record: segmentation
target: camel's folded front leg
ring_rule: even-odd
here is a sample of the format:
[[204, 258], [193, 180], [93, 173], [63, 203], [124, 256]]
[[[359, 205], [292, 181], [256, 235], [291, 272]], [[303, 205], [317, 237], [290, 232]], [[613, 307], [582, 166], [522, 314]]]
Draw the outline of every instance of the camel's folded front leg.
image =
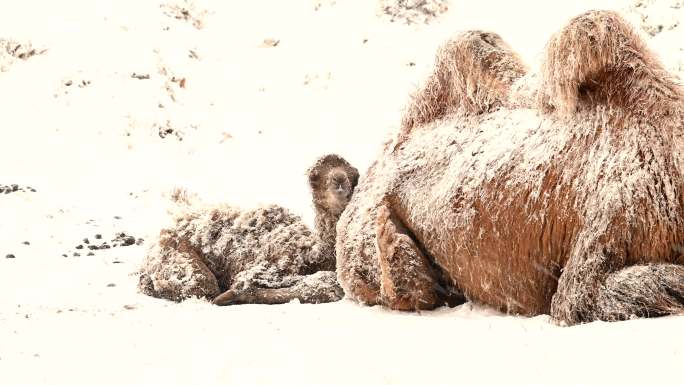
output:
[[400, 310], [417, 310], [432, 309], [448, 302], [450, 296], [440, 283], [433, 267], [428, 259], [410, 236], [408, 231], [393, 214], [387, 203], [379, 207], [376, 223], [376, 237], [378, 253], [378, 259], [381, 272], [381, 298], [384, 304], [393, 309]]
[[177, 301], [181, 301], [192, 297], [205, 298], [212, 298], [219, 293], [219, 286], [215, 276], [204, 262], [200, 254], [192, 247], [186, 239], [181, 239], [177, 234], [167, 231], [163, 231], [158, 244], [152, 249], [143, 262], [140, 273], [139, 282], [139, 288], [142, 293], [150, 296]]
[[336, 279], [336, 273], [331, 271], [320, 271], [310, 275], [295, 277], [294, 282], [291, 286], [275, 288], [267, 288], [251, 287], [244, 289], [230, 289], [220, 295], [214, 299], [213, 303], [217, 305], [248, 304], [278, 304], [287, 303], [296, 299], [303, 303], [321, 303], [334, 302], [340, 300], [343, 296], [343, 292]]

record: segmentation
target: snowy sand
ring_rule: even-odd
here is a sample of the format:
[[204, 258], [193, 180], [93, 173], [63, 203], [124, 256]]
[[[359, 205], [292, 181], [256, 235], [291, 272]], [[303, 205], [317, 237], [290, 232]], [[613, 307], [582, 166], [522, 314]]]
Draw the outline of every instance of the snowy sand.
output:
[[[321, 305], [239, 306], [219, 308], [198, 300], [177, 304], [137, 294], [135, 268], [167, 219], [168, 193], [175, 186], [184, 186], [209, 202], [227, 202], [245, 207], [268, 203], [280, 203], [311, 222], [313, 216], [304, 171], [319, 155], [338, 152], [364, 173], [387, 136], [396, 130], [406, 97], [430, 71], [435, 48], [449, 35], [468, 27], [498, 31], [533, 67], [548, 37], [568, 18], [591, 7], [620, 9], [650, 28], [652, 45], [670, 69], [684, 74], [684, 51], [681, 1], [666, 1], [631, 10], [628, 2], [452, 1], [448, 12], [428, 25], [404, 25], [379, 17], [372, 1], [193, 1], [161, 2], [68, 0], [56, 2], [32, 0], [6, 3], [0, 16], [0, 49], [5, 38], [17, 55], [30, 41], [37, 54], [25, 60], [0, 52], [0, 187], [16, 184], [25, 191], [0, 193], [0, 384], [334, 384], [499, 383], [526, 384], [683, 383], [684, 317], [608, 323], [597, 322], [570, 328], [557, 327], [545, 316], [530, 318], [508, 316], [471, 304], [414, 315], [357, 305], [349, 301]], [[104, 242], [112, 246], [121, 231], [143, 243], [99, 250]]]

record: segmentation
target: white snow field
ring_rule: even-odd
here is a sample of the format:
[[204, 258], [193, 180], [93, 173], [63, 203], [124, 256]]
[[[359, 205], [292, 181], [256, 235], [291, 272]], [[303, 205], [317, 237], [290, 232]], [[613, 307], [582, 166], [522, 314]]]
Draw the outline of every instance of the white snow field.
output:
[[[575, 14], [591, 8], [616, 8], [644, 27], [644, 35], [669, 68], [684, 75], [683, 1], [449, 1], [449, 10], [427, 24], [404, 24], [381, 15], [374, 0], [139, 1], [135, 0], [1, 0], [0, 17], [0, 191], [0, 224], [0, 385], [67, 384], [469, 384], [533, 384], [684, 383], [684, 316], [559, 327], [546, 316], [527, 318], [511, 316], [471, 304], [412, 315], [345, 301], [320, 305], [249, 305], [218, 307], [197, 299], [178, 304], [138, 294], [136, 268], [167, 218], [168, 192], [175, 186], [184, 186], [208, 202], [226, 202], [247, 208], [269, 203], [282, 204], [311, 222], [313, 215], [304, 171], [318, 156], [335, 151], [364, 172], [388, 135], [397, 129], [404, 101], [431, 69], [435, 49], [446, 37], [460, 30], [474, 28], [498, 31], [533, 67], [549, 35]], [[116, 248], [89, 250], [106, 242]]]

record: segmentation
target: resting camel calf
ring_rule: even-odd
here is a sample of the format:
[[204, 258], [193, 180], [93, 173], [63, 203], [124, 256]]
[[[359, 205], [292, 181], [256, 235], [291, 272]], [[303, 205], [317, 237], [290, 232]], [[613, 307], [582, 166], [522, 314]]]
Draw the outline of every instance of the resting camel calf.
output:
[[343, 293], [335, 278], [335, 228], [337, 220], [349, 201], [359, 176], [357, 170], [336, 154], [321, 157], [309, 170], [308, 175], [315, 211], [315, 235], [311, 232], [299, 217], [278, 206], [271, 206], [255, 210], [243, 211], [228, 206], [208, 207], [181, 207], [181, 212], [175, 219], [174, 225], [161, 231], [158, 243], [150, 250], [140, 269], [139, 290], [146, 295], [178, 301], [193, 297], [207, 298], [219, 305], [250, 303], [277, 304], [297, 299], [305, 303], [317, 303], [337, 301], [342, 298]]
[[[684, 93], [630, 26], [614, 12], [591, 11], [574, 18], [548, 42], [539, 75], [530, 75], [516, 54], [496, 34], [472, 31], [457, 36], [439, 51], [433, 74], [407, 107], [401, 130], [361, 180], [337, 227], [337, 277], [346, 294], [358, 301], [403, 310], [430, 309], [463, 297], [510, 313], [526, 315], [549, 314], [558, 322], [570, 325], [597, 320], [620, 320], [680, 313], [684, 312]], [[536, 78], [531, 98], [522, 98], [520, 84]]]

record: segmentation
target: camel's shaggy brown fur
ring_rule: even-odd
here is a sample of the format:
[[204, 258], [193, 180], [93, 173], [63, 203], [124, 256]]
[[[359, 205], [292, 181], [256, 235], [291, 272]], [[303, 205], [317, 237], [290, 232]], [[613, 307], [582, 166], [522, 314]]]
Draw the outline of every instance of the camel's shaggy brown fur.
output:
[[479, 31], [466, 31], [448, 41], [439, 48], [435, 58], [435, 70], [429, 77], [420, 91], [414, 95], [402, 119], [402, 130], [409, 131], [415, 126], [423, 125], [450, 114], [458, 113], [465, 114], [476, 114], [492, 111], [507, 104], [509, 90], [515, 81], [525, 74], [526, 67], [516, 53], [495, 33]]
[[665, 99], [668, 103], [679, 97], [678, 91], [671, 77], [648, 49], [632, 27], [625, 23], [616, 13], [590, 13], [574, 20], [569, 26], [554, 35], [548, 44], [541, 72], [542, 82], [539, 94], [538, 107], [542, 109], [556, 109], [563, 114], [571, 114], [584, 106], [591, 109], [597, 104], [631, 110], [633, 114], [640, 114], [644, 118], [661, 118], [656, 115], [663, 111], [659, 106]]
[[[337, 240], [338, 278], [347, 295], [362, 302], [406, 310], [432, 308], [462, 295], [508, 312], [529, 315], [550, 313], [554, 319], [570, 324], [595, 320], [613, 320], [684, 312], [684, 128], [684, 95], [633, 30], [615, 13], [595, 10], [574, 18], [552, 38], [547, 47], [541, 73], [522, 75], [522, 65], [492, 66], [488, 60], [494, 56], [500, 63], [519, 63], [517, 57], [498, 39], [491, 50], [502, 56], [476, 55], [471, 47], [472, 36], [481, 36], [481, 31], [465, 35], [447, 45], [454, 52], [440, 52], [439, 57], [462, 58], [455, 61], [437, 61], [435, 73], [408, 108], [403, 131], [386, 148], [362, 180], [338, 224]], [[535, 97], [526, 102], [514, 99], [525, 81], [534, 81]]]
[[337, 155], [329, 155], [319, 159], [308, 172], [316, 214], [316, 235], [311, 232], [299, 217], [278, 206], [271, 206], [254, 210], [244, 211], [223, 205], [215, 207], [193, 207], [191, 200], [183, 191], [175, 191], [172, 198], [182, 206], [173, 226], [162, 231], [158, 243], [153, 246], [143, 263], [140, 272], [139, 289], [146, 295], [178, 301], [191, 297], [208, 298], [221, 305], [244, 303], [284, 303], [296, 298], [303, 302], [318, 303], [340, 300], [342, 292], [335, 278], [335, 227], [340, 214], [349, 201], [358, 178], [358, 171]]

